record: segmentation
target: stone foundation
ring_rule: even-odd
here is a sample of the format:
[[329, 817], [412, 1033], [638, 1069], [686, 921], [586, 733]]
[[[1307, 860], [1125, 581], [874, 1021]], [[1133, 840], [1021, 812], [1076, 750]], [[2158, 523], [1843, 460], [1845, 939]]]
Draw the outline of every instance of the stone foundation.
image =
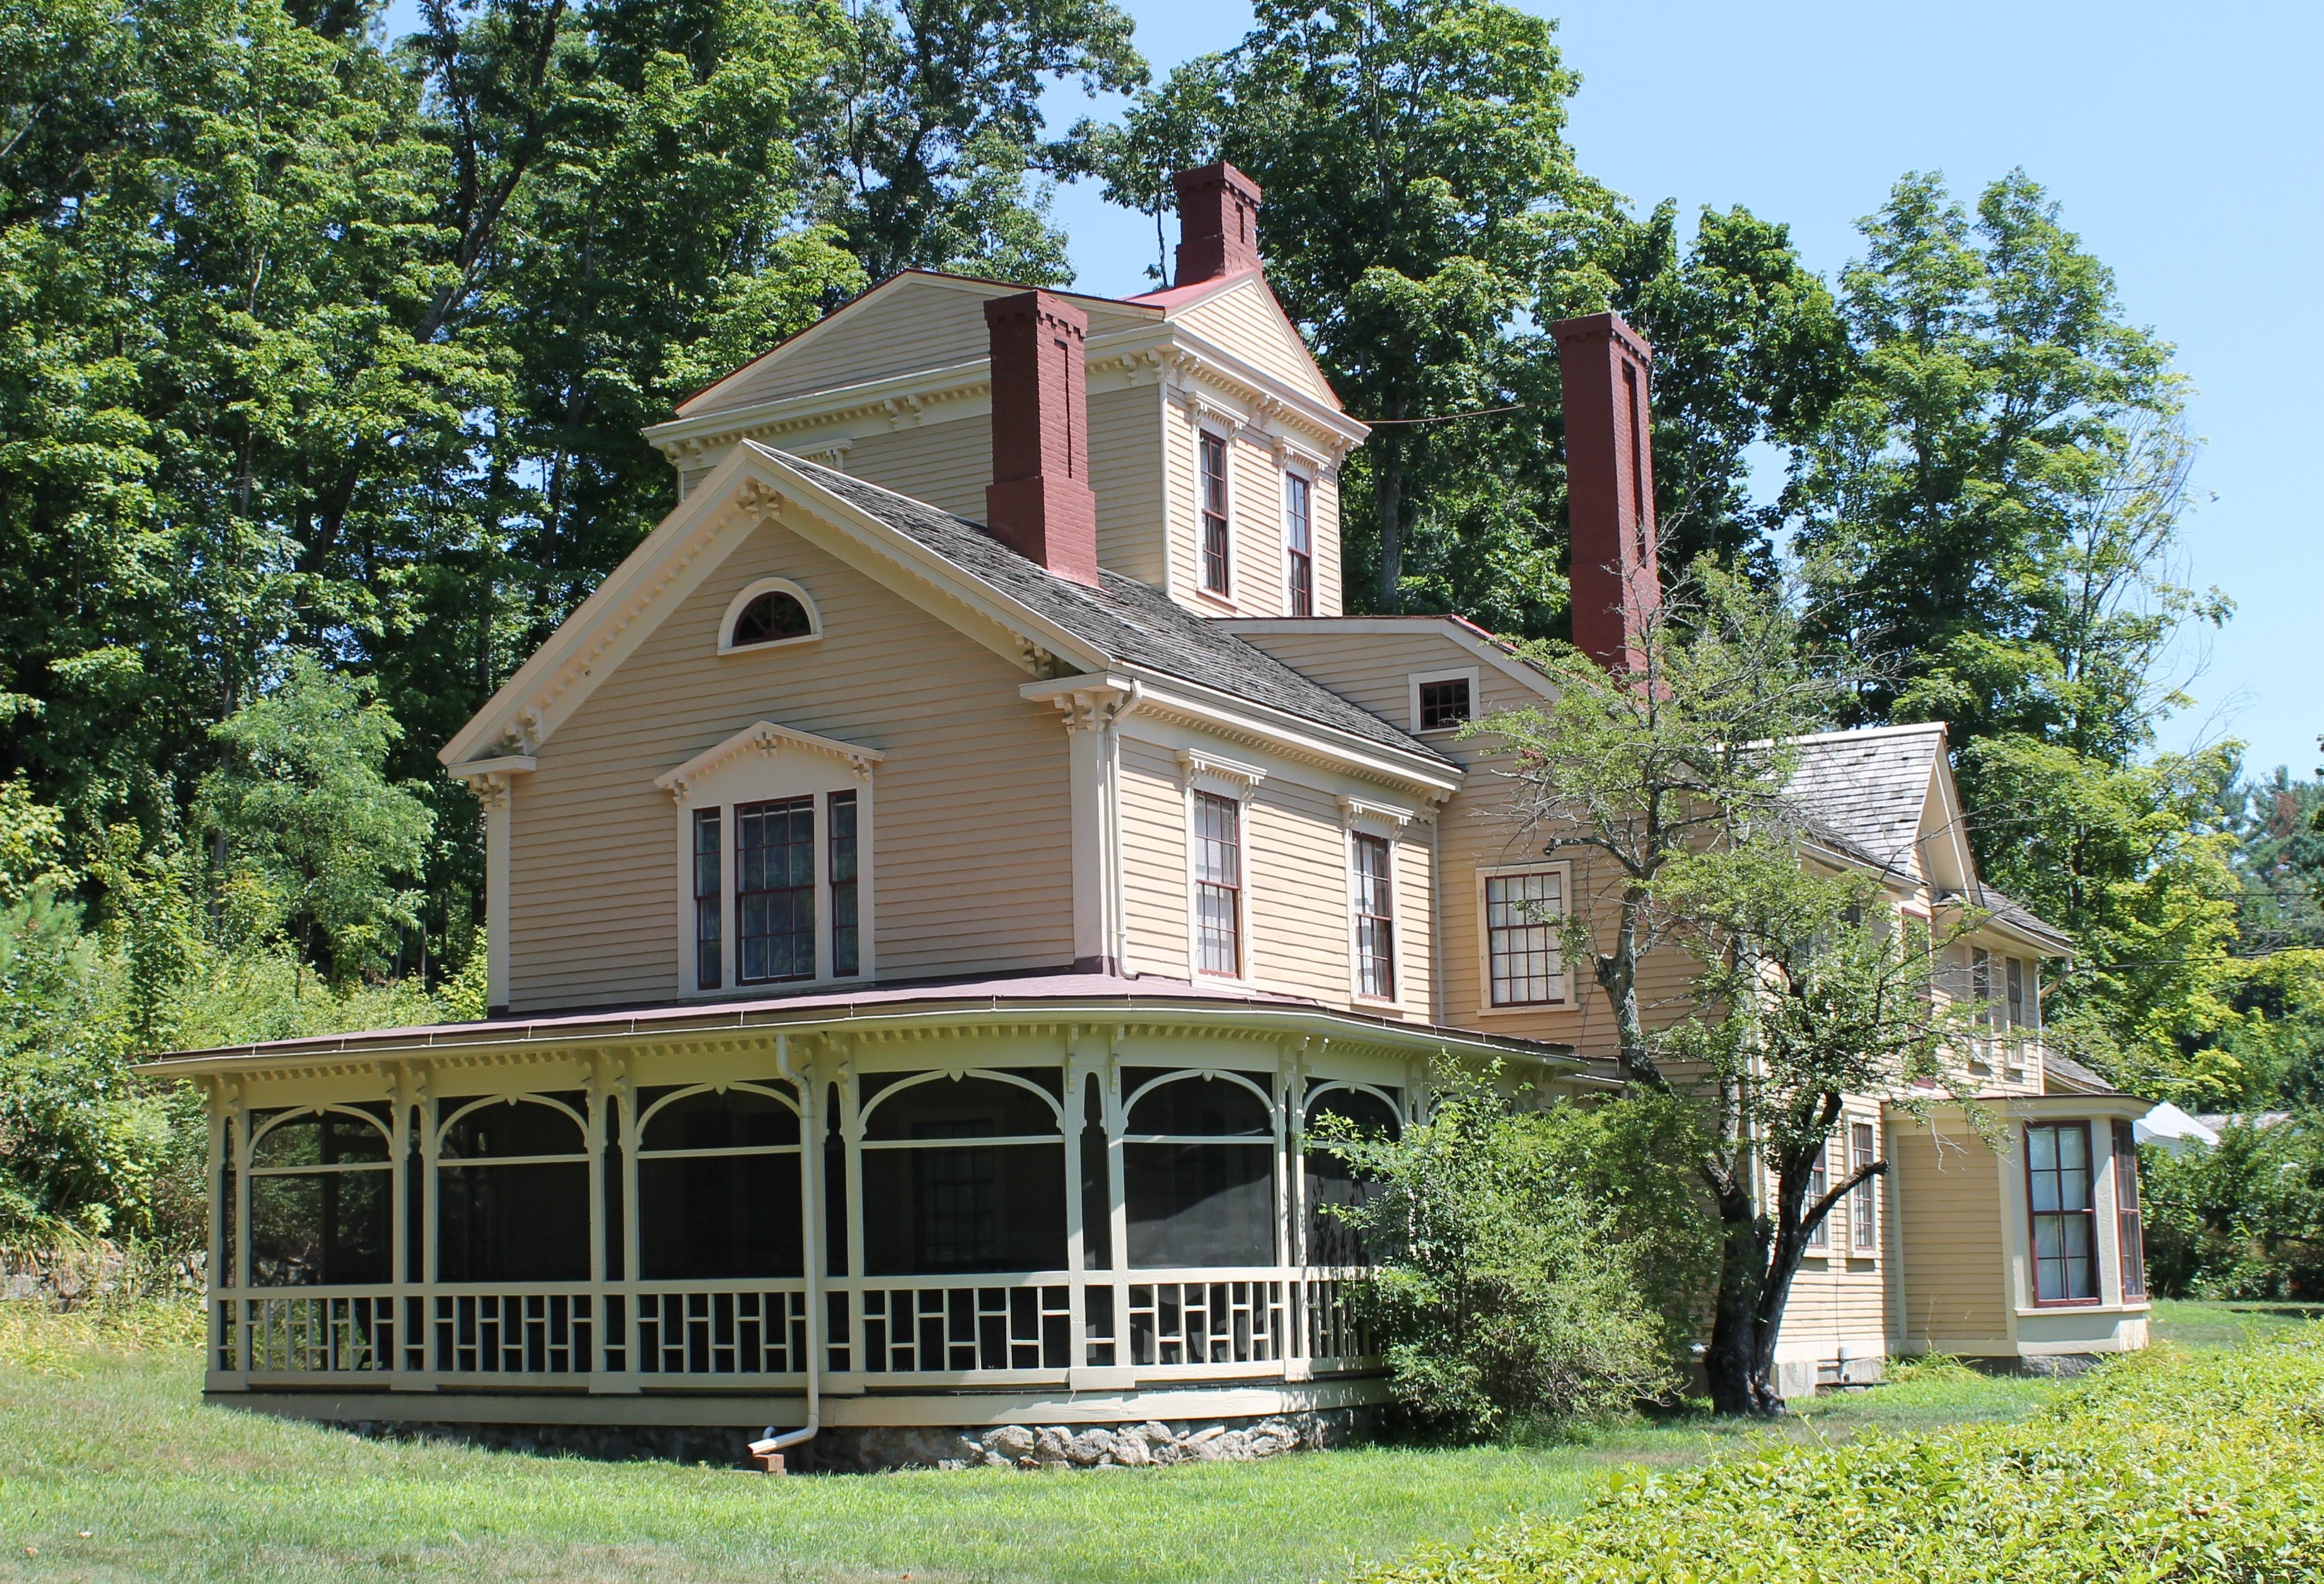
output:
[[[867, 1473], [905, 1469], [1006, 1468], [1027, 1470], [1143, 1468], [1193, 1462], [1240, 1462], [1350, 1443], [1368, 1432], [1373, 1409], [1348, 1407], [1258, 1418], [1148, 1422], [1115, 1426], [1004, 1425], [998, 1427], [847, 1426], [825, 1428], [814, 1441], [787, 1452], [789, 1468], [799, 1472]], [[731, 1427], [519, 1424], [375, 1421], [337, 1421], [337, 1427], [356, 1434], [388, 1439], [441, 1439], [492, 1449], [616, 1461], [654, 1460], [741, 1468], [748, 1466], [746, 1446], [754, 1435]]]

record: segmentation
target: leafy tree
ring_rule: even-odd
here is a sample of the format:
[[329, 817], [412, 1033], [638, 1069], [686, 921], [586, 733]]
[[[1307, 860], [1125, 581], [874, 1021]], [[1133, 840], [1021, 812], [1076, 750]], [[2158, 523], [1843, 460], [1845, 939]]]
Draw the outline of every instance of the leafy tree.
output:
[[[1704, 563], [1644, 625], [1641, 668], [1609, 672], [1568, 645], [1533, 645], [1528, 656], [1551, 677], [1552, 702], [1486, 718], [1470, 730], [1500, 739], [1513, 760], [1522, 840], [1573, 861], [1573, 895], [1563, 926], [1568, 961], [1587, 964], [1611, 1014], [1622, 1073], [1631, 1085], [1692, 1108], [1701, 1147], [1679, 1168], [1701, 1181], [1714, 1206], [1721, 1243], [1708, 1368], [1714, 1404], [1723, 1413], [1767, 1413], [1780, 1407], [1769, 1380], [1782, 1312], [1809, 1233], [1857, 1183], [1886, 1168], [1868, 1162], [1810, 1200], [1810, 1173], [1840, 1122], [1843, 1095], [1876, 1095], [1913, 1108], [1926, 1103], [1911, 1081], [1937, 1074], [1938, 1019], [1928, 990], [1934, 942], [1891, 921], [1877, 877], [1803, 865], [1804, 822], [1789, 793], [1797, 757], [1790, 743], [1843, 696], [1829, 666], [1817, 666], [1783, 596]], [[1665, 948], [1690, 952], [1701, 967], [1683, 1008], [1649, 1008], [1640, 993], [1641, 965]]]
[[[1537, 479], [1553, 469], [1543, 414], [1554, 408], [1554, 353], [1545, 359], [1545, 323], [1571, 308], [1602, 306], [1609, 282], [1579, 245], [1613, 220], [1609, 196], [1579, 172], [1563, 141], [1565, 103], [1577, 83], [1552, 42], [1553, 23], [1491, 0], [1261, 1], [1250, 32], [1234, 51], [1193, 61], [1135, 106], [1101, 158], [1110, 198], [1158, 211], [1171, 170], [1223, 156], [1262, 185], [1268, 276], [1352, 413], [1380, 425], [1345, 479], [1352, 564], [1374, 566], [1371, 607], [1395, 611], [1405, 602], [1406, 537], [1425, 511], [1479, 530], [1488, 565], [1522, 579], [1517, 613], [1536, 625], [1563, 601], [1549, 567]], [[1516, 404], [1532, 412], [1526, 422], [1430, 427], [1415, 419]], [[1489, 576], [1458, 580], [1482, 594]]]
[[334, 677], [313, 657], [299, 656], [272, 690], [249, 702], [214, 732], [227, 751], [226, 763], [204, 779], [198, 804], [199, 827], [217, 842], [226, 898], [258, 918], [279, 918], [295, 934], [304, 958], [327, 962], [335, 978], [343, 979], [392, 961], [401, 932], [417, 926], [416, 895], [398, 881], [418, 870], [431, 816], [416, 795], [386, 780], [383, 767], [401, 730], [366, 685]]
[[1433, 1078], [1428, 1116], [1393, 1139], [1365, 1135], [1327, 1118], [1316, 1145], [1345, 1159], [1368, 1193], [1333, 1211], [1384, 1256], [1380, 1270], [1362, 1290], [1368, 1320], [1382, 1335], [1400, 1406], [1416, 1425], [1431, 1433], [1469, 1440], [1504, 1434], [1534, 1420], [1559, 1423], [1602, 1418], [1666, 1389], [1676, 1380], [1639, 1279], [1640, 1246], [1617, 1239], [1607, 1210], [1568, 1175], [1576, 1150], [1558, 1136], [1575, 1117], [1571, 1109], [1531, 1110], [1497, 1087], [1495, 1080], [1440, 1063]]
[[807, 143], [822, 182], [818, 209], [840, 227], [868, 280], [876, 281], [911, 267], [949, 270], [1035, 284], [1062, 284], [1072, 279], [1064, 236], [1049, 221], [1047, 181], [1085, 168], [1090, 129], [1080, 125], [1062, 139], [1046, 143], [1040, 99], [1046, 84], [1077, 78], [1084, 93], [1128, 92], [1147, 82], [1147, 65], [1131, 44], [1132, 21], [1108, 0], [854, 0], [833, 32], [833, 66], [823, 81]]
[[2152, 1145], [2141, 1150], [2150, 1275], [2157, 1290], [2169, 1294], [2222, 1299], [2313, 1299], [2324, 1293], [2324, 1118], [2304, 1111], [2271, 1127], [2233, 1122], [2222, 1128], [2216, 1148], [2193, 1147], [2175, 1156]]

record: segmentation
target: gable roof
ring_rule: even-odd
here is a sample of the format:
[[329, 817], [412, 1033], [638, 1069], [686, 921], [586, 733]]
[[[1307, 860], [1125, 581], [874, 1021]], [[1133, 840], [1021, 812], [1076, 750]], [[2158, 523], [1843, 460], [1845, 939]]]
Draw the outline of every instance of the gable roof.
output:
[[1138, 580], [1102, 571], [1098, 590], [1057, 576], [994, 539], [980, 524], [823, 465], [770, 452], [784, 465], [908, 536], [970, 575], [1088, 643], [1121, 667], [1151, 670], [1301, 718], [1372, 743], [1457, 769], [1456, 762], [1232, 634], [1230, 624], [1197, 615]]
[[1003, 649], [1001, 629], [1092, 669], [1142, 670], [1254, 710], [1287, 717], [1341, 741], [1335, 753], [1383, 751], [1404, 763], [1397, 771], [1438, 783], [1458, 780], [1459, 764], [1138, 581], [1105, 572], [1098, 590], [1059, 576], [991, 538], [979, 523], [747, 439], [650, 535], [439, 752], [439, 760], [455, 768], [515, 735], [529, 751], [546, 739], [740, 538], [728, 528], [747, 492], [771, 487], [871, 553], [867, 571], [945, 620], [989, 620], [997, 630], [985, 640]]
[[1870, 861], [1893, 870], [1906, 870], [1920, 836], [1936, 765], [1944, 751], [1945, 728], [1941, 723], [1819, 733], [1793, 740], [1798, 760], [1789, 792], [1805, 814]]
[[1947, 726], [1941, 722], [1824, 732], [1794, 740], [1798, 760], [1789, 793], [1808, 818], [1811, 835], [1849, 856], [1892, 871], [1904, 872], [1927, 827], [1932, 802], [1941, 805], [1948, 844], [1960, 847], [1965, 887], [1939, 889], [1945, 898], [1980, 907], [1993, 926], [2061, 953], [2071, 949], [2071, 939], [2022, 904], [1983, 883], [1969, 867], [1950, 774]]

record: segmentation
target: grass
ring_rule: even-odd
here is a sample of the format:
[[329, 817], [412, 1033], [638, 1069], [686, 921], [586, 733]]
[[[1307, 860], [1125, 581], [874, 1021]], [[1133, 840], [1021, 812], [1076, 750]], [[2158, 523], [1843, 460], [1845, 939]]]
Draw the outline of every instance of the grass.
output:
[[[167, 1317], [105, 1322], [24, 1314], [26, 1305], [0, 1304], [0, 1579], [209, 1580], [452, 1579], [912, 1581], [920, 1584], [1066, 1579], [1081, 1584], [1316, 1580], [1426, 1543], [1455, 1542], [1519, 1515], [1577, 1512], [1621, 1465], [1675, 1466], [1766, 1439], [1844, 1439], [1868, 1424], [1901, 1432], [2021, 1417], [2061, 1388], [2051, 1383], [1922, 1368], [1897, 1385], [1819, 1400], [1778, 1431], [1755, 1431], [1704, 1420], [1618, 1427], [1577, 1444], [1452, 1450], [1357, 1450], [1250, 1464], [1048, 1475], [981, 1470], [783, 1480], [668, 1463], [602, 1464], [431, 1443], [383, 1442], [200, 1404], [198, 1359]], [[2208, 1305], [2169, 1305], [2158, 1327], [2189, 1345], [2226, 1345], [2288, 1320]]]

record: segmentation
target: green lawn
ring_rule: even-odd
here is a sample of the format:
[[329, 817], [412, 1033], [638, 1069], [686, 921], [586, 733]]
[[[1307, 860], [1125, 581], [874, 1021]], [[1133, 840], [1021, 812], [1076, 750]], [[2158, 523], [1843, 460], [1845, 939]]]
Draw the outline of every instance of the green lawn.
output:
[[[1620, 1464], [1691, 1461], [1763, 1434], [1840, 1438], [1868, 1423], [1903, 1430], [2021, 1415], [2061, 1388], [2050, 1383], [1935, 1376], [1818, 1402], [1780, 1432], [1750, 1432], [1702, 1421], [1619, 1429], [1582, 1446], [1450, 1451], [1351, 1450], [1240, 1465], [1034, 1475], [984, 1471], [774, 1479], [728, 1470], [661, 1464], [603, 1464], [424, 1443], [389, 1443], [200, 1404], [196, 1360], [185, 1351], [50, 1348], [37, 1368], [18, 1345], [0, 1375], [0, 1579], [327, 1580], [406, 1575], [496, 1580], [854, 1580], [1292, 1581], [1334, 1578], [1356, 1562], [1467, 1534], [1519, 1514], [1576, 1510]], [[2247, 1326], [2275, 1327], [2283, 1316], [2172, 1305], [2160, 1329], [2195, 1346], [2233, 1344]]]

